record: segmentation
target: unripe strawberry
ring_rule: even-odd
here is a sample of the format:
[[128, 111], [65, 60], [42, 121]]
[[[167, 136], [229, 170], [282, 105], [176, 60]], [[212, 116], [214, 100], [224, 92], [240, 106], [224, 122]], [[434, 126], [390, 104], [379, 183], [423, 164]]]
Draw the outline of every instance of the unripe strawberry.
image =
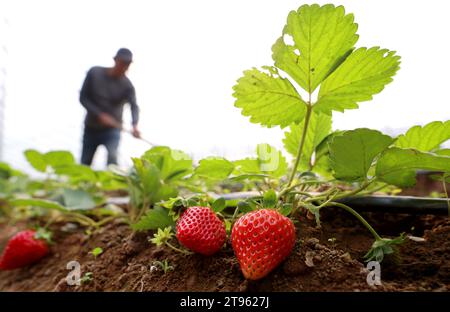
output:
[[32, 230], [27, 230], [16, 233], [8, 242], [0, 258], [0, 270], [10, 270], [23, 267], [36, 262], [45, 256], [49, 251], [48, 243], [44, 240], [36, 238], [36, 231]]
[[211, 208], [207, 207], [190, 207], [183, 213], [177, 223], [176, 230], [176, 237], [181, 244], [193, 251], [208, 256], [215, 253], [221, 249], [226, 239], [226, 231], [224, 222], [218, 218]]
[[294, 224], [290, 219], [284, 216], [277, 211], [272, 209], [260, 209], [248, 213], [243, 216], [234, 224], [231, 236], [232, 246], [239, 263], [245, 279], [256, 280], [260, 279], [268, 274], [282, 262], [291, 253], [295, 243], [296, 237]]

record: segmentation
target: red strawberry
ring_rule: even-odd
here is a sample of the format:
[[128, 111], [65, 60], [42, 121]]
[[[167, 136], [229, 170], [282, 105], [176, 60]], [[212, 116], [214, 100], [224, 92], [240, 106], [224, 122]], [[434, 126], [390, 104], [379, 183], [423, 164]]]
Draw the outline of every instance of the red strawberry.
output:
[[296, 237], [294, 224], [290, 219], [284, 216], [277, 211], [272, 209], [262, 209], [247, 213], [236, 222], [233, 227], [231, 237], [233, 249], [239, 262], [240, 266], [245, 278], [252, 280], [257, 280], [262, 278], [268, 274], [282, 262], [291, 252], [294, 246]]
[[221, 249], [226, 239], [226, 232], [224, 222], [218, 218], [211, 208], [207, 207], [190, 207], [183, 213], [177, 223], [176, 230], [176, 237], [181, 244], [195, 252], [208, 256], [215, 253]]
[[18, 233], [9, 240], [0, 259], [0, 270], [10, 270], [23, 267], [38, 261], [46, 255], [49, 251], [49, 249], [46, 241], [37, 238], [36, 231], [32, 230], [26, 230]]

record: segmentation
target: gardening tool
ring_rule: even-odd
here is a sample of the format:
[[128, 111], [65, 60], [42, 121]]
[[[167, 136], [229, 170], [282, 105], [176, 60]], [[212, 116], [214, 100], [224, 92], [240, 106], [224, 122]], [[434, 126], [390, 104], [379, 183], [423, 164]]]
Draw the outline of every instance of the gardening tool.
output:
[[[158, 144], [153, 143], [145, 138], [141, 136], [141, 137], [136, 138], [135, 136], [135, 138], [140, 140], [146, 143], [151, 146], [158, 146]], [[126, 129], [122, 127], [120, 129], [121, 131], [131, 134], [134, 138], [132, 130]]]

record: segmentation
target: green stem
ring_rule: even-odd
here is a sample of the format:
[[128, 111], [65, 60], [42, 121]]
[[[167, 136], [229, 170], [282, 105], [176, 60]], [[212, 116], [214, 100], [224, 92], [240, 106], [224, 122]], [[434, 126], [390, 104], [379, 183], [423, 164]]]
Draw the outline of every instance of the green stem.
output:
[[307, 104], [305, 120], [304, 126], [301, 139], [299, 146], [299, 147], [292, 171], [290, 177], [288, 181], [287, 187], [290, 187], [294, 179], [303, 151], [303, 149], [307, 132], [310, 119], [311, 118], [312, 108], [312, 106], [310, 100]]
[[329, 206], [334, 206], [342, 208], [353, 215], [354, 216], [369, 230], [376, 240], [382, 240], [382, 239], [370, 224], [358, 213], [354, 210], [348, 206], [344, 204], [336, 202], [330, 202], [326, 205]]
[[[376, 180], [372, 180], [370, 181], [366, 181], [358, 188], [352, 191], [339, 194], [333, 199], [340, 199], [354, 195], [358, 194], [358, 193], [367, 188], [370, 184], [374, 182]], [[326, 199], [328, 195], [321, 195], [316, 197], [315, 197], [305, 200], [308, 202], [312, 202]]]
[[174, 246], [168, 242], [166, 242], [166, 245], [170, 248], [177, 252], [187, 255], [191, 255], [192, 253], [188, 251], [180, 249]]
[[232, 218], [233, 223], [238, 213], [239, 209], [237, 206], [236, 209], [235, 209], [233, 214], [232, 217]]

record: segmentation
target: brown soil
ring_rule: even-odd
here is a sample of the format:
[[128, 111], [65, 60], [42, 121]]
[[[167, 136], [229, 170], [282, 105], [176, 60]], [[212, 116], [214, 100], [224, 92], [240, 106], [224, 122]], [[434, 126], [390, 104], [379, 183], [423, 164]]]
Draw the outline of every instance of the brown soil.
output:
[[[71, 229], [61, 224], [53, 226], [55, 243], [51, 248], [51, 254], [36, 264], [19, 270], [0, 272], [0, 291], [7, 291], [446, 291], [450, 290], [450, 243], [449, 239], [450, 223], [446, 217], [370, 214], [364, 214], [378, 231], [385, 235], [396, 235], [402, 232], [426, 238], [423, 243], [410, 240], [401, 247], [401, 259], [388, 258], [381, 265], [383, 286], [368, 286], [366, 281], [367, 273], [362, 257], [373, 242], [370, 234], [351, 216], [336, 209], [331, 209], [322, 216], [322, 229], [316, 228], [315, 223], [302, 216], [298, 218], [296, 248], [288, 259], [264, 279], [254, 282], [246, 281], [242, 275], [229, 243], [217, 254], [211, 257], [196, 255], [185, 256], [166, 248], [157, 247], [147, 241], [153, 233], [132, 233], [126, 224], [113, 223], [106, 226], [99, 232], [89, 237], [79, 228]], [[80, 261], [82, 275], [92, 271], [92, 279], [79, 286], [68, 286], [65, 279], [69, 272], [65, 265], [72, 260]], [[0, 227], [0, 249], [9, 237], [23, 226], [4, 226]], [[174, 269], [164, 273], [159, 267], [155, 270], [153, 262], [167, 260]], [[89, 252], [96, 247], [100, 247], [105, 251], [96, 258]]]

